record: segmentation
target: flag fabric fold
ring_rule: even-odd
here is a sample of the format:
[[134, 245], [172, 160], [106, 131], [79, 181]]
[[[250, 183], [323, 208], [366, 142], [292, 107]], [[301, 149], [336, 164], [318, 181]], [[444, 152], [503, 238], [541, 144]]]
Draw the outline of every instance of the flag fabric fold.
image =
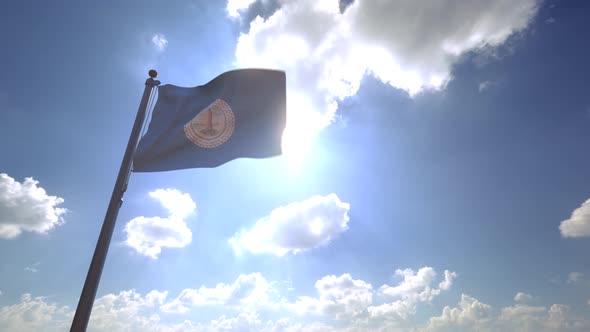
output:
[[260, 69], [242, 69], [223, 73], [205, 85], [189, 88], [167, 85], [159, 86], [158, 97], [147, 132], [141, 139], [135, 152], [133, 166], [134, 172], [155, 172], [191, 168], [216, 167], [237, 158], [266, 158], [281, 155], [281, 137], [286, 124], [286, 80], [285, 73], [281, 71]]

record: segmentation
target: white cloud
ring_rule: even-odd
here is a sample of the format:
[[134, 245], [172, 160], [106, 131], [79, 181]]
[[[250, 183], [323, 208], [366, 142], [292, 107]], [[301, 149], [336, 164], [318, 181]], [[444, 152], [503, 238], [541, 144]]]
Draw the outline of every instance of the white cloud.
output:
[[[443, 291], [450, 289], [457, 274], [446, 270], [442, 281], [435, 283], [436, 273], [431, 267], [422, 267], [417, 273], [410, 269], [396, 270], [396, 275], [404, 278], [395, 286], [384, 285], [375, 293], [371, 284], [362, 280], [355, 280], [348, 274], [343, 274], [339, 277], [332, 275], [326, 276], [316, 282], [315, 286], [319, 297], [299, 296], [295, 302], [285, 303], [285, 307], [299, 315], [310, 314], [321, 315], [325, 318], [361, 323], [382, 324], [386, 321], [403, 321], [415, 314], [418, 303], [428, 303]], [[383, 303], [379, 305], [374, 305], [374, 298], [376, 294], [386, 298], [396, 298], [396, 301]], [[361, 324], [364, 328], [368, 327]]]
[[369, 307], [368, 310], [371, 318], [384, 319], [395, 319], [393, 320], [405, 319], [410, 315], [414, 314], [416, 310], [417, 304], [423, 302], [430, 303], [434, 297], [438, 296], [443, 291], [449, 290], [457, 276], [456, 272], [444, 271], [444, 278], [438, 285], [438, 287], [432, 287], [438, 273], [431, 267], [424, 267], [415, 272], [411, 269], [400, 270], [396, 270], [395, 275], [403, 279], [395, 286], [384, 285], [379, 288], [379, 293], [386, 297], [397, 298], [397, 301], [381, 304], [383, 305]]
[[211, 329], [214, 331], [253, 331], [260, 330], [262, 323], [255, 314], [241, 313], [236, 317], [229, 317], [223, 316], [218, 319], [211, 322]]
[[584, 274], [580, 272], [570, 272], [568, 275], [567, 281], [565, 281], [569, 284], [573, 284], [582, 281]]
[[45, 233], [64, 222], [63, 217], [67, 210], [58, 206], [65, 202], [63, 198], [48, 195], [44, 189], [37, 186], [39, 182], [31, 178], [26, 178], [22, 184], [4, 173], [0, 173], [0, 238], [8, 239], [13, 238], [19, 235], [24, 231], [41, 233]]
[[485, 325], [490, 321], [492, 314], [492, 309], [489, 305], [482, 303], [478, 300], [463, 293], [457, 307], [452, 308], [448, 306], [444, 306], [441, 316], [431, 318], [427, 330], [443, 330], [448, 327], [455, 328], [468, 327], [467, 331], [474, 330], [478, 331], [481, 327]]
[[519, 304], [503, 308], [502, 308], [500, 317], [498, 319], [507, 321], [526, 320], [531, 320], [538, 319], [540, 315], [542, 315], [547, 312], [547, 308], [538, 306], [530, 306], [528, 305]]
[[39, 268], [40, 262], [36, 262], [24, 268], [24, 270], [32, 273], [36, 273], [39, 272]]
[[[356, 94], [362, 78], [369, 74], [394, 87], [415, 94], [425, 89], [442, 89], [451, 78], [452, 67], [466, 52], [492, 48], [504, 43], [509, 36], [526, 28], [536, 14], [540, 2], [536, 0], [516, 0], [440, 1], [430, 2], [407, 0], [377, 1], [369, 0], [356, 0], [341, 15], [338, 0], [304, 0], [296, 1], [282, 0], [280, 8], [266, 20], [259, 16], [251, 22], [249, 31], [239, 37], [236, 52], [236, 65], [240, 67], [255, 67], [278, 68], [286, 70], [288, 83], [288, 125], [284, 137], [288, 147], [293, 141], [300, 145], [333, 121], [339, 100]], [[228, 5], [237, 3], [231, 0]]]
[[522, 303], [527, 303], [531, 301], [532, 300], [532, 296], [530, 294], [522, 293], [524, 292], [519, 292], [515, 295], [514, 300], [514, 301]]
[[168, 210], [170, 217], [175, 218], [185, 218], [190, 215], [196, 211], [196, 204], [188, 193], [182, 193], [178, 190], [174, 189], [158, 189], [154, 191], [149, 193], [149, 196], [159, 201], [159, 202], [164, 208]]
[[451, 331], [455, 332], [464, 331], [534, 331], [538, 332], [551, 331], [587, 331], [590, 326], [590, 320], [572, 315], [568, 306], [559, 304], [553, 304], [549, 308], [538, 306], [532, 306], [520, 304], [501, 308], [498, 313], [489, 305], [467, 295], [463, 294], [457, 307], [452, 308], [448, 306], [444, 308], [441, 316], [431, 318], [426, 330], [431, 331]]
[[189, 244], [192, 240], [192, 231], [188, 228], [184, 219], [196, 211], [196, 205], [188, 193], [182, 193], [175, 189], [159, 189], [149, 193], [150, 197], [157, 200], [164, 208], [168, 210], [169, 216], [165, 218], [157, 217], [146, 217], [142, 216], [134, 218], [127, 223], [124, 230], [127, 236], [125, 244], [133, 248], [138, 252], [149, 257], [156, 259], [164, 247], [173, 248], [182, 248]]
[[47, 302], [45, 298], [41, 297], [37, 297], [33, 298], [30, 293], [22, 295], [20, 303], [0, 307], [0, 331], [20, 331], [25, 332], [32, 331], [62, 331], [69, 327], [68, 323], [69, 311], [68, 307], [55, 305]]
[[[450, 289], [456, 276], [454, 272], [445, 271], [443, 280], [436, 284], [436, 273], [431, 267], [424, 267], [415, 272], [410, 269], [396, 271], [396, 275], [404, 277], [395, 287], [384, 285], [376, 292], [370, 283], [362, 280], [354, 279], [347, 273], [337, 276], [332, 275], [326, 276], [316, 282], [317, 297], [303, 296], [298, 296], [295, 302], [285, 303], [284, 307], [300, 315], [308, 315], [347, 322], [361, 331], [371, 330], [371, 327], [380, 326], [386, 330], [395, 324], [406, 321], [416, 313], [417, 306], [421, 303], [428, 303], [442, 291]], [[387, 299], [394, 298], [397, 300], [379, 304], [375, 303], [375, 294]], [[350, 329], [345, 331], [356, 331], [356, 329]]]
[[168, 41], [164, 35], [162, 34], [156, 33], [158, 34], [154, 34], [151, 41], [156, 49], [156, 50], [160, 51], [164, 51], [166, 49], [168, 42]]
[[310, 313], [327, 315], [339, 319], [351, 319], [365, 312], [367, 307], [372, 303], [373, 297], [372, 285], [362, 280], [355, 280], [348, 274], [343, 274], [338, 277], [332, 275], [326, 276], [316, 282], [315, 287], [319, 295], [318, 298], [303, 296], [299, 297], [295, 303], [287, 305], [288, 308], [300, 314]]
[[255, 0], [228, 0], [227, 3], [226, 10], [229, 16], [233, 18], [236, 18], [240, 16], [240, 11], [242, 11], [246, 9], [252, 4], [257, 1]]
[[[194, 289], [184, 289], [176, 298], [167, 302], [169, 292], [153, 290], [144, 295], [134, 289], [103, 295], [96, 299], [88, 328], [89, 332], [123, 331], [132, 332], [146, 331], [163, 332], [241, 332], [250, 331], [273, 332], [320, 332], [447, 331], [490, 331], [528, 331], [543, 332], [548, 331], [580, 332], [590, 330], [590, 320], [577, 316], [567, 305], [532, 306], [520, 304], [495, 309], [473, 297], [463, 294], [455, 307], [445, 306], [441, 314], [421, 322], [414, 319], [422, 315], [400, 317], [397, 313], [407, 311], [413, 305], [410, 299], [427, 302], [431, 299], [428, 289], [451, 286], [452, 272], [446, 273], [443, 281], [438, 284], [427, 266], [416, 272], [410, 273], [406, 270], [398, 270], [402, 280], [395, 286], [385, 286], [396, 290], [393, 294], [401, 300], [379, 306], [371, 306], [376, 299], [375, 293], [370, 284], [362, 280], [353, 279], [349, 274], [325, 276], [316, 282], [317, 298], [299, 296], [295, 302], [287, 302], [261, 273], [242, 274], [232, 283]], [[45, 298], [24, 294], [18, 303], [0, 306], [0, 331], [63, 331], [68, 329], [74, 313], [73, 309], [50, 302]], [[170, 303], [187, 307], [199, 306], [197, 313], [182, 316], [171, 314]], [[379, 315], [370, 315], [375, 310], [381, 311]], [[294, 313], [311, 315], [302, 318]], [[224, 315], [218, 316], [218, 310], [223, 310]], [[188, 317], [199, 321], [190, 321]]]
[[562, 221], [559, 227], [562, 237], [585, 237], [590, 236], [590, 199], [588, 199], [578, 208], [574, 210], [570, 218], [566, 220]]
[[190, 310], [188, 306], [197, 306], [214, 305], [240, 307], [241, 309], [256, 308], [264, 305], [268, 303], [274, 291], [267, 280], [259, 273], [246, 274], [242, 274], [231, 284], [219, 283], [213, 288], [203, 286], [198, 289], [184, 289], [177, 298], [167, 303], [162, 307], [163, 311], [168, 312], [186, 313]]
[[326, 244], [348, 228], [349, 218], [347, 214], [350, 208], [349, 203], [343, 203], [334, 193], [326, 196], [314, 196], [304, 201], [292, 203], [288, 205], [274, 209], [269, 216], [259, 219], [250, 230], [243, 230], [233, 236], [229, 241], [237, 253], [246, 250], [255, 254], [266, 253], [281, 256], [290, 253], [297, 254]]
[[126, 245], [130, 246], [143, 255], [156, 259], [164, 247], [173, 248], [182, 248], [189, 244], [192, 240], [192, 233], [183, 220], [157, 217], [136, 217], [127, 223], [124, 230], [127, 234]]
[[452, 286], [454, 279], [456, 279], [458, 275], [456, 272], [453, 272], [446, 270], [444, 272], [444, 279], [439, 284], [439, 289], [447, 291]]
[[480, 82], [478, 88], [479, 92], [482, 92], [488, 89], [489, 89], [492, 84], [492, 82], [490, 81], [482, 81], [484, 82]]
[[89, 331], [161, 331], [164, 329], [159, 328], [160, 322], [160, 318], [158, 312], [159, 305], [165, 300], [168, 292], [161, 292], [154, 290], [149, 293], [144, 297], [133, 289], [128, 291], [122, 291], [117, 294], [108, 294], [96, 299], [94, 304], [91, 318], [89, 322]]

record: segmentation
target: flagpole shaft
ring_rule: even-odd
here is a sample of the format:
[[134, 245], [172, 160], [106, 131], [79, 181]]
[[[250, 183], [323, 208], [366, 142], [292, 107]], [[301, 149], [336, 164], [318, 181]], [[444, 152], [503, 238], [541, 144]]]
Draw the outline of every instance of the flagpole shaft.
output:
[[149, 99], [154, 87], [161, 83], [154, 79], [158, 74], [152, 69], [149, 73], [150, 77], [146, 80], [144, 92], [139, 107], [136, 117], [114, 187], [102, 227], [83, 288], [71, 326], [70, 332], [82, 332], [86, 331], [93, 304], [99, 284], [106, 257], [119, 210], [123, 202], [123, 196], [126, 189], [134, 153], [146, 115]]

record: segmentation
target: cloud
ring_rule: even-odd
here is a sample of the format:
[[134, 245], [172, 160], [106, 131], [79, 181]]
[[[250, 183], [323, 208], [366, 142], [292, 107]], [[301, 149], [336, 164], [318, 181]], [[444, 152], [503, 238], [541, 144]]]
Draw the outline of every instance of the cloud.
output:
[[472, 330], [477, 330], [488, 323], [491, 319], [492, 314], [492, 310], [491, 306], [480, 302], [479, 300], [463, 293], [457, 307], [452, 308], [448, 306], [444, 306], [441, 316], [431, 318], [427, 330], [442, 330], [449, 327], [456, 328], [465, 327], [472, 328]]
[[347, 214], [350, 208], [349, 204], [341, 201], [335, 193], [325, 196], [314, 196], [306, 200], [279, 207], [271, 211], [270, 215], [258, 220], [251, 229], [241, 231], [230, 238], [229, 242], [237, 253], [245, 250], [255, 254], [269, 253], [280, 257], [290, 253], [295, 254], [309, 250], [326, 244], [343, 232], [347, 230], [349, 218]]
[[584, 274], [580, 272], [570, 272], [568, 275], [567, 281], [565, 281], [569, 284], [574, 284], [579, 282], [582, 281]]
[[430, 318], [426, 331], [451, 331], [455, 332], [466, 331], [534, 331], [542, 332], [547, 331], [584, 331], [590, 329], [590, 321], [572, 314], [568, 306], [560, 304], [553, 304], [549, 308], [540, 306], [531, 306], [520, 304], [501, 308], [498, 313], [490, 306], [468, 295], [463, 294], [459, 303], [456, 307], [445, 306], [441, 315]]
[[559, 227], [562, 237], [586, 237], [590, 236], [590, 199], [588, 199], [578, 208], [574, 210], [570, 218], [566, 220], [562, 221]]
[[182, 248], [192, 242], [192, 233], [184, 220], [188, 216], [196, 211], [196, 205], [188, 193], [182, 193], [175, 189], [159, 189], [149, 193], [150, 197], [158, 201], [168, 212], [168, 217], [164, 218], [158, 217], [146, 217], [142, 216], [134, 218], [127, 223], [124, 230], [127, 236], [125, 244], [143, 255], [157, 259], [163, 247], [174, 248]]
[[165, 299], [168, 292], [161, 292], [154, 289], [144, 297], [135, 290], [129, 290], [127, 291], [122, 291], [117, 294], [108, 294], [96, 299], [94, 304], [89, 324], [89, 331], [162, 331], [160, 323], [160, 318], [158, 314], [159, 307]]
[[547, 311], [547, 308], [538, 306], [533, 306], [518, 304], [517, 305], [506, 307], [501, 310], [500, 320], [510, 321], [519, 320], [530, 320], [537, 319]]
[[29, 293], [21, 295], [20, 303], [0, 307], [0, 331], [20, 331], [25, 332], [32, 331], [61, 331], [65, 330], [69, 327], [68, 320], [70, 309], [66, 306], [59, 306], [55, 304], [48, 303], [44, 297], [33, 297]]
[[[197, 289], [185, 289], [169, 302], [169, 291], [152, 290], [145, 295], [133, 289], [103, 295], [96, 299], [88, 328], [89, 332], [123, 331], [134, 332], [144, 331], [165, 332], [237, 332], [250, 331], [273, 332], [323, 332], [444, 331], [454, 332], [469, 331], [536, 331], [540, 332], [551, 331], [577, 332], [590, 330], [590, 321], [586, 318], [578, 316], [566, 305], [531, 306], [522, 304], [496, 308], [464, 293], [455, 306], [445, 306], [440, 316], [413, 315], [407, 308], [422, 303], [428, 303], [434, 294], [429, 291], [452, 285], [453, 272], [447, 272], [439, 283], [428, 266], [415, 271], [401, 270], [395, 274], [403, 279], [395, 286], [389, 286], [375, 291], [369, 282], [352, 278], [347, 272], [339, 276], [329, 275], [318, 280], [315, 284], [318, 297], [299, 296], [294, 302], [288, 302], [261, 273], [242, 274], [231, 284], [220, 283], [213, 287], [202, 286]], [[24, 294], [17, 303], [0, 306], [0, 331], [63, 331], [68, 329], [74, 312], [73, 308], [52, 303], [45, 298]], [[396, 287], [395, 296], [399, 300], [383, 305], [376, 305], [380, 296], [387, 298], [393, 296], [381, 294], [384, 290]], [[198, 306], [198, 314], [176, 315], [172, 312], [186, 313], [194, 306]], [[171, 304], [186, 306], [186, 311], [169, 311]], [[389, 308], [400, 308], [412, 314], [403, 317], [398, 314], [401, 310], [385, 310]], [[380, 308], [380, 315], [370, 315], [374, 308]], [[221, 309], [224, 315], [218, 316]], [[411, 304], [413, 298], [417, 303]]]
[[[236, 66], [241, 67], [279, 68], [286, 71], [288, 83], [288, 127], [285, 132], [284, 140], [297, 138], [298, 142], [317, 132], [334, 121], [338, 101], [356, 94], [364, 75], [372, 75], [390, 86], [404, 90], [413, 95], [427, 89], [442, 89], [451, 78], [452, 68], [467, 52], [493, 48], [503, 44], [509, 36], [526, 28], [538, 11], [539, 0], [524, 0], [516, 2], [511, 0], [445, 1], [431, 2], [403, 0], [382, 1], [356, 0], [341, 13], [339, 0], [318, 1], [314, 0], [289, 1], [283, 0], [279, 9], [266, 19], [257, 16], [251, 23], [249, 31], [240, 35], [236, 49]], [[228, 5], [237, 3], [231, 0]]]
[[237, 307], [244, 309], [251, 307], [258, 307], [268, 303], [273, 291], [267, 280], [259, 273], [253, 273], [251, 274], [241, 275], [231, 284], [218, 283], [215, 287], [211, 288], [203, 286], [198, 289], [184, 289], [177, 298], [165, 304], [162, 309], [167, 312], [185, 313], [189, 311], [189, 306], [196, 306], [217, 305], [226, 307], [230, 306]]
[[372, 302], [373, 298], [373, 290], [371, 284], [361, 280], [355, 280], [348, 274], [343, 274], [338, 277], [332, 275], [326, 276], [316, 282], [315, 287], [320, 297], [316, 298], [305, 296], [299, 297], [295, 303], [287, 305], [288, 308], [300, 314], [312, 313], [322, 315], [328, 315], [337, 319], [350, 319], [363, 313]]
[[154, 34], [151, 40], [156, 50], [161, 52], [165, 50], [167, 46], [168, 42], [168, 41], [164, 35], [162, 34], [156, 33], [158, 34]]
[[489, 89], [493, 83], [490, 81], [482, 81], [484, 82], [480, 82], [478, 88], [479, 92], [482, 92]]
[[226, 10], [229, 16], [233, 18], [237, 18], [240, 17], [240, 12], [244, 11], [246, 9], [252, 4], [256, 2], [256, 0], [228, 0], [227, 3]]
[[[376, 293], [371, 284], [365, 281], [352, 278], [351, 274], [345, 273], [339, 276], [331, 275], [324, 276], [315, 283], [317, 297], [299, 295], [294, 301], [288, 301], [275, 282], [270, 282], [259, 273], [242, 274], [231, 284], [220, 283], [213, 287], [202, 286], [197, 289], [185, 289], [174, 299], [164, 304], [161, 308], [162, 312], [187, 314], [193, 306], [215, 306], [252, 313], [258, 312], [262, 308], [269, 310], [278, 310], [282, 308], [298, 315], [308, 315], [352, 322], [365, 320], [369, 318], [375, 321], [382, 321], [394, 317], [401, 320], [405, 319], [414, 314], [418, 303], [429, 303], [433, 298], [451, 287], [456, 274], [445, 269], [444, 276], [440, 282], [436, 283], [436, 273], [431, 267], [425, 267], [414, 273], [411, 269], [398, 270], [397, 275], [404, 278], [398, 285], [393, 287], [385, 285]], [[375, 295], [381, 295], [389, 298], [393, 297], [400, 300], [373, 307]], [[403, 314], [399, 311], [393, 312], [391, 307], [403, 307]], [[390, 288], [396, 288], [395, 294], [389, 294]]]
[[168, 211], [171, 218], [177, 218], [181, 219], [185, 218], [190, 215], [196, 211], [196, 204], [188, 193], [183, 193], [178, 190], [174, 189], [157, 189], [157, 190], [150, 192], [149, 196], [159, 201], [160, 204]]
[[527, 303], [531, 301], [532, 300], [532, 296], [530, 294], [522, 293], [524, 292], [519, 292], [515, 295], [514, 300], [514, 301], [522, 303]]
[[[210, 321], [196, 322], [185, 319], [179, 323], [171, 323], [168, 319], [164, 321], [160, 318], [160, 314], [167, 314], [168, 303], [164, 304], [168, 291], [161, 292], [154, 290], [144, 296], [133, 289], [115, 294], [108, 294], [99, 298], [95, 302], [89, 326], [89, 332], [124, 331], [134, 332], [145, 331], [172, 332], [242, 332], [246, 331], [281, 332], [327, 331], [325, 329], [315, 329], [315, 324], [309, 325], [303, 325], [284, 318], [275, 320], [263, 321], [256, 312], [248, 311], [242, 311], [233, 316], [226, 314]], [[223, 303], [232, 298], [247, 298], [240, 295], [240, 284], [250, 278], [258, 279], [263, 276], [255, 273], [250, 275], [241, 275], [232, 286], [236, 286], [233, 290], [233, 295], [222, 295], [215, 300], [202, 302], [198, 305], [219, 305], [218, 299], [223, 298]], [[206, 293], [211, 291], [215, 292], [214, 288], [205, 289], [201, 287], [202, 292]], [[231, 312], [231, 307], [224, 307], [225, 312]], [[177, 299], [186, 294], [185, 289]], [[250, 298], [254, 303], [256, 298]], [[215, 288], [223, 288], [219, 286]]]
[[39, 266], [41, 262], [36, 262], [24, 268], [24, 270], [32, 273], [36, 273], [39, 272]]
[[64, 223], [63, 216], [68, 210], [59, 207], [65, 200], [60, 197], [48, 195], [44, 189], [37, 186], [40, 183], [32, 178], [26, 178], [22, 184], [4, 173], [0, 173], [0, 238], [9, 239], [16, 237], [25, 231], [45, 234], [52, 229], [57, 226]]
[[411, 269], [400, 270], [396, 270], [395, 275], [403, 279], [395, 286], [384, 285], [379, 288], [379, 294], [385, 297], [398, 299], [398, 300], [377, 306], [367, 308], [371, 318], [376, 319], [392, 319], [396, 320], [405, 319], [410, 315], [414, 315], [418, 303], [429, 303], [443, 291], [449, 290], [458, 274], [447, 270], [444, 271], [444, 279], [438, 283], [438, 287], [433, 287], [437, 274], [433, 268], [429, 267], [423, 267], [416, 272]]
[[[284, 304], [286, 308], [300, 315], [310, 314], [333, 319], [358, 323], [365, 327], [363, 322], [375, 325], [383, 325], [385, 321], [403, 321], [415, 314], [417, 306], [421, 303], [428, 303], [442, 292], [449, 289], [458, 274], [445, 270], [443, 280], [436, 284], [436, 272], [431, 267], [424, 267], [415, 272], [410, 269], [396, 270], [396, 276], [404, 278], [395, 286], [384, 285], [376, 292], [370, 283], [359, 279], [353, 279], [350, 274], [345, 273], [340, 276], [330, 275], [318, 280], [315, 285], [318, 295], [317, 297], [299, 296], [295, 302]], [[375, 303], [376, 294], [388, 300], [392, 298], [396, 301]]]

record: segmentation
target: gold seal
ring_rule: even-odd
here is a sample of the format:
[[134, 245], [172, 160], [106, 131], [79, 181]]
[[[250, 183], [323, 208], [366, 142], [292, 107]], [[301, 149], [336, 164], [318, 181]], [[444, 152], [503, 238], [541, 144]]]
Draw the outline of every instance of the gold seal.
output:
[[229, 105], [221, 99], [217, 99], [211, 104], [200, 112], [189, 122], [184, 127], [184, 131], [187, 138], [196, 145], [205, 148], [213, 148], [223, 144], [233, 135], [235, 124], [235, 117]]

